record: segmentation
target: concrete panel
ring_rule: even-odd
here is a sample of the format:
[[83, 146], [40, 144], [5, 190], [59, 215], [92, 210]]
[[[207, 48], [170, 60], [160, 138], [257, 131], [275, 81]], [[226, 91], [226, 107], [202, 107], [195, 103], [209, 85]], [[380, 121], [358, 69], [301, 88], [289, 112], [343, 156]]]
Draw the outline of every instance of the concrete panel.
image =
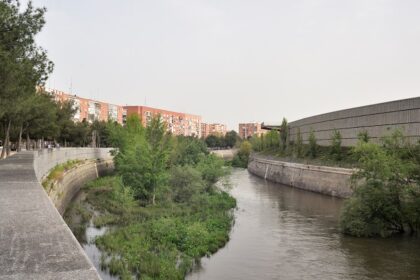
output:
[[341, 198], [347, 198], [351, 196], [352, 192], [350, 181], [353, 170], [349, 169], [321, 166], [317, 166], [269, 160], [253, 155], [250, 159], [248, 167], [249, 172], [264, 179], [278, 183], [301, 189]]
[[414, 98], [354, 108], [328, 113], [298, 120], [290, 123], [290, 139], [294, 141], [299, 127], [304, 141], [306, 144], [311, 130], [313, 130], [318, 141], [318, 144], [325, 146], [330, 144], [331, 136], [335, 129], [341, 132], [343, 139], [342, 144], [345, 146], [352, 146], [356, 144], [358, 140], [357, 136], [360, 131], [367, 131], [374, 142], [379, 142], [380, 138], [391, 133], [396, 129], [401, 129], [404, 133], [409, 141], [416, 142], [420, 139], [420, 97]]

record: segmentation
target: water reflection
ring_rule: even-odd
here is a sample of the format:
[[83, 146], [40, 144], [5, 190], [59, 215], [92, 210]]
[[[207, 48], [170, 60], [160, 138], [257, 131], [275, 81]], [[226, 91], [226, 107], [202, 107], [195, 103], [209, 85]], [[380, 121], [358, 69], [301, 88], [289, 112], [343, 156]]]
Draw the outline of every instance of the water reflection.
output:
[[387, 239], [360, 239], [341, 236], [338, 230], [338, 218], [342, 200], [271, 183], [251, 175], [245, 170], [236, 170], [232, 176], [234, 187], [231, 192], [238, 199], [238, 209], [236, 213], [236, 222], [231, 234], [231, 239], [227, 246], [211, 257], [203, 259], [200, 267], [197, 267], [188, 279], [322, 279], [420, 279], [420, 242], [418, 238], [402, 237]]

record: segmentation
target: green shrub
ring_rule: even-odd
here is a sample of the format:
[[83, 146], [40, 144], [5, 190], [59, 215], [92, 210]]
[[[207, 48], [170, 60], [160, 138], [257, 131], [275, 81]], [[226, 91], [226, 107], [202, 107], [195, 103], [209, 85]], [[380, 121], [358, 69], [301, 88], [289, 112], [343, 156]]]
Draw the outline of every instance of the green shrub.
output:
[[309, 142], [309, 148], [308, 153], [311, 158], [316, 158], [318, 154], [318, 149], [317, 140], [315, 134], [313, 130], [311, 130], [308, 140]]

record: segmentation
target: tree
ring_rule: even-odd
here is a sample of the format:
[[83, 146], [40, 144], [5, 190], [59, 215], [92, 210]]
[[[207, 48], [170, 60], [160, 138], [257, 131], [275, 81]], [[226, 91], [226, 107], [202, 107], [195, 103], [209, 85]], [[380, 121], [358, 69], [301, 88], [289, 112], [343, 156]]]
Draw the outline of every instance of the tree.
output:
[[45, 8], [34, 8], [31, 2], [28, 3], [26, 9], [21, 12], [19, 2], [10, 0], [0, 1], [0, 111], [0, 117], [5, 129], [4, 138], [4, 147], [1, 157], [3, 158], [9, 152], [10, 136], [10, 132], [14, 120], [18, 118], [22, 111], [26, 109], [22, 106], [28, 98], [35, 94], [36, 86], [43, 85], [49, 74], [53, 68], [53, 64], [48, 59], [45, 50], [37, 46], [35, 42], [35, 35], [40, 32], [45, 22], [44, 19]]
[[401, 198], [408, 173], [409, 167], [406, 162], [401, 161], [398, 157], [388, 153], [378, 145], [371, 143], [365, 143], [361, 142], [354, 150], [355, 155], [359, 158], [360, 170], [354, 175], [353, 180], [355, 186], [353, 195], [345, 205], [341, 218], [341, 227], [344, 233], [357, 236], [386, 236], [398, 232], [404, 232], [402, 204]]
[[281, 148], [283, 152], [286, 150], [288, 143], [288, 138], [289, 130], [288, 123], [286, 118], [283, 118], [282, 123], [280, 129], [281, 147]]
[[302, 158], [304, 154], [303, 153], [303, 139], [301, 133], [300, 127], [297, 128], [296, 142], [295, 149], [297, 158]]
[[342, 158], [342, 149], [341, 145], [342, 141], [342, 137], [340, 131], [336, 130], [334, 130], [332, 135], [331, 142], [330, 153], [333, 157], [335, 160], [340, 161]]
[[235, 146], [239, 139], [239, 137], [236, 131], [232, 130], [232, 131], [227, 132], [225, 136], [225, 143], [227, 147], [231, 148], [235, 147]]
[[28, 143], [31, 136], [34, 139], [54, 138], [58, 135], [59, 129], [57, 123], [57, 111], [59, 107], [49, 95], [43, 94], [35, 94], [32, 98], [27, 106], [28, 110], [24, 116], [24, 120], [22, 124]]
[[205, 187], [205, 185], [202, 179], [200, 172], [191, 166], [179, 166], [175, 165], [171, 170], [169, 182], [172, 192], [172, 196], [174, 201], [180, 203], [184, 203], [189, 201], [194, 195], [203, 191]]
[[117, 130], [121, 139], [119, 142], [119, 151], [115, 158], [116, 168], [117, 172], [122, 176], [123, 183], [133, 189], [136, 198], [155, 204], [156, 200], [156, 195], [161, 187], [166, 186], [167, 176], [167, 171], [169, 167], [169, 158], [171, 146], [170, 139], [170, 135], [166, 134], [166, 129], [160, 117], [153, 118], [145, 130], [142, 126], [139, 117], [132, 114], [127, 120], [127, 126], [121, 130]]
[[207, 147], [203, 140], [193, 137], [177, 136], [174, 140], [174, 147], [171, 156], [171, 165], [181, 165], [183, 166], [188, 165], [196, 165], [204, 156], [208, 154]]
[[309, 148], [308, 152], [310, 157], [312, 158], [316, 158], [317, 157], [318, 149], [317, 140], [314, 132], [311, 128], [310, 134], [308, 139], [309, 143]]
[[76, 112], [76, 110], [73, 105], [74, 105], [72, 101], [65, 101], [67, 102], [58, 103], [56, 104], [57, 108], [57, 125], [59, 130], [58, 134], [59, 136], [58, 140], [63, 143], [65, 147], [67, 146], [67, 142], [71, 139], [71, 133], [73, 129], [74, 131], [75, 126], [73, 118]]
[[213, 148], [218, 147], [219, 141], [218, 142], [218, 137], [214, 135], [209, 135], [205, 140], [205, 142], [209, 148]]
[[250, 142], [245, 140], [245, 141], [242, 142], [240, 148], [238, 152], [235, 156], [232, 162], [232, 164], [234, 167], [238, 167], [247, 168], [249, 160], [249, 156], [250, 156], [252, 150], [252, 146]]
[[171, 147], [170, 146], [171, 137], [167, 135], [166, 131], [166, 127], [162, 120], [160, 116], [152, 118], [152, 119], [146, 129], [146, 138], [148, 143], [149, 153], [148, 155], [150, 159], [151, 163], [150, 191], [152, 194], [152, 203], [155, 204], [155, 200], [156, 196], [157, 188], [164, 185], [166, 179], [165, 172], [168, 167], [169, 156]]

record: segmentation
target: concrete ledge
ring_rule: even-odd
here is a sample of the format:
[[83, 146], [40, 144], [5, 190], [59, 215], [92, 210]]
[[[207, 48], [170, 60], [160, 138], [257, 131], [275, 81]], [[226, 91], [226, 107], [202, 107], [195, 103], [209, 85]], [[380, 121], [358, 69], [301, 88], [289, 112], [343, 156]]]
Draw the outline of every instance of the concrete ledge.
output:
[[71, 149], [62, 149], [54, 151], [32, 152], [22, 152], [0, 161], [0, 279], [101, 279], [78, 242], [45, 192], [39, 181], [40, 178], [56, 165], [72, 159], [111, 159], [110, 149], [77, 148]]
[[250, 159], [248, 166], [248, 170], [253, 174], [267, 180], [297, 188], [315, 192], [336, 197], [347, 198], [351, 196], [352, 192], [350, 185], [350, 181], [353, 170], [349, 169], [333, 167], [308, 165], [295, 163], [285, 162], [274, 160], [269, 160], [253, 155]]
[[66, 209], [73, 198], [79, 191], [81, 187], [85, 185], [87, 182], [95, 180], [99, 177], [104, 176], [110, 173], [114, 170], [114, 164], [113, 160], [90, 160], [78, 165], [63, 173], [63, 178], [53, 183], [53, 188], [46, 192], [60, 214], [63, 215]]

